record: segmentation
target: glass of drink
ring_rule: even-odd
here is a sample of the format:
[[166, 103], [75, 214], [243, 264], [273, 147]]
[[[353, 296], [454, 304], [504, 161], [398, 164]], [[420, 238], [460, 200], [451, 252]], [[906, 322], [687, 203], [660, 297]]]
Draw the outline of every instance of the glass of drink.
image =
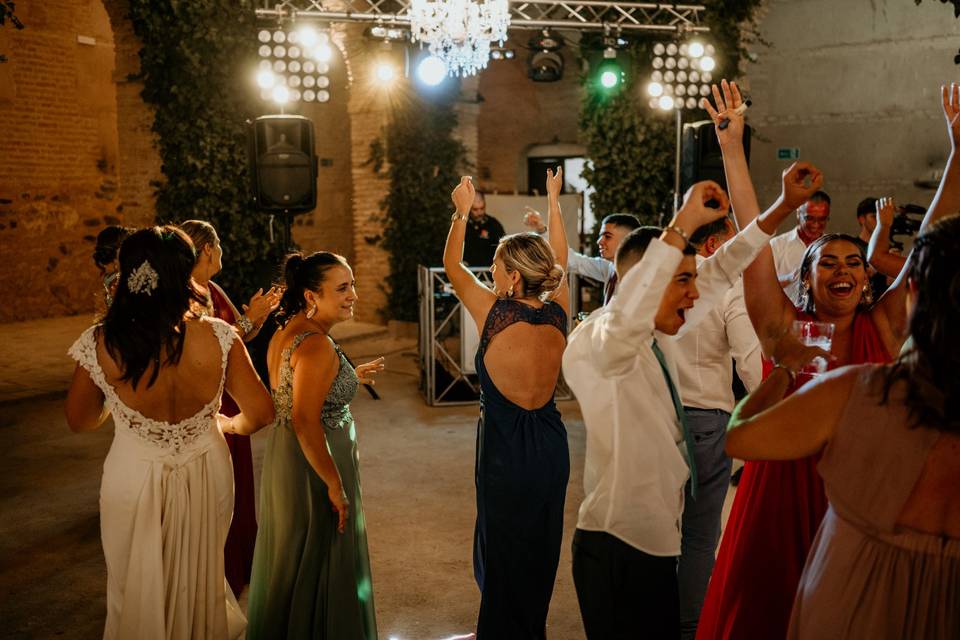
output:
[[[792, 325], [792, 332], [804, 345], [818, 347], [829, 353], [831, 349], [835, 327], [834, 323], [796, 320]], [[813, 376], [821, 374], [827, 370], [828, 362], [824, 357], [817, 357], [810, 363], [802, 368], [799, 372]]]

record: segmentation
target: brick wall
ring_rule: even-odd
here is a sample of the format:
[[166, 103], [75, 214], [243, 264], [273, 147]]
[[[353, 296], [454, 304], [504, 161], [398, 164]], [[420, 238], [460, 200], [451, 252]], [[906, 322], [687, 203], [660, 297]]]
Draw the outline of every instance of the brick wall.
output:
[[[60, 0], [41, 3], [18, 3], [17, 14], [27, 26], [21, 32], [5, 27], [2, 45], [10, 60], [0, 70], [0, 118], [8, 127], [0, 142], [0, 250], [5, 262], [0, 274], [0, 295], [17, 302], [0, 308], [0, 322], [91, 311], [98, 278], [90, 256], [95, 235], [107, 224], [140, 224], [152, 218], [152, 201], [144, 185], [159, 174], [155, 151], [151, 159], [148, 131], [152, 117], [139, 99], [137, 88], [118, 90], [114, 80], [115, 58], [119, 53], [128, 58], [137, 51], [129, 29], [116, 53], [110, 17], [120, 18], [124, 8], [114, 5], [110, 16], [101, 0]], [[139, 178], [124, 182], [125, 168]], [[127, 62], [117, 68], [134, 68]]]
[[[528, 78], [525, 51], [517, 47], [518, 57], [511, 60], [491, 61], [485, 71], [480, 75], [479, 92], [477, 171], [482, 187], [489, 191], [512, 193], [526, 185], [526, 151], [535, 145], [561, 143], [577, 144], [578, 140], [578, 128], [577, 124], [581, 93], [575, 56], [568, 48], [562, 51], [566, 64], [563, 79], [553, 83], [535, 83]], [[522, 43], [529, 37], [529, 31], [511, 34], [511, 42]]]

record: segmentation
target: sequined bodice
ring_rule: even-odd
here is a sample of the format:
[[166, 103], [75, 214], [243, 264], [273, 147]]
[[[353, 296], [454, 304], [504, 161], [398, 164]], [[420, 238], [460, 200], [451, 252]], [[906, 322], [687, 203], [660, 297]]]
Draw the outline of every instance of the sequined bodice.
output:
[[119, 397], [115, 389], [107, 380], [98, 360], [96, 334], [99, 325], [92, 326], [85, 331], [67, 353], [87, 370], [93, 381], [104, 394], [106, 407], [110, 409], [117, 431], [134, 435], [142, 441], [168, 452], [177, 453], [206, 433], [214, 426], [223, 391], [228, 355], [233, 342], [238, 336], [231, 326], [219, 319], [205, 318], [201, 322], [209, 322], [221, 346], [221, 374], [219, 388], [214, 397], [194, 415], [176, 423], [171, 423], [150, 418], [125, 404]]
[[[321, 413], [322, 422], [326, 428], [334, 430], [341, 429], [352, 421], [349, 403], [354, 398], [359, 386], [359, 381], [355, 372], [338, 345], [334, 344], [339, 362], [339, 370], [324, 401]], [[296, 336], [293, 341], [283, 352], [277, 388], [273, 393], [277, 424], [290, 425], [292, 420], [293, 390], [293, 369], [290, 362], [293, 353], [305, 339], [316, 332], [304, 332]]]

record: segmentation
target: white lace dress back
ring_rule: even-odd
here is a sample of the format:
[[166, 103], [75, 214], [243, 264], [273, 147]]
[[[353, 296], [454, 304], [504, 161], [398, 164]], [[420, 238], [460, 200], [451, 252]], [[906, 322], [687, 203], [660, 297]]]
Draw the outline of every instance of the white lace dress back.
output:
[[229, 451], [216, 419], [224, 384], [229, 351], [237, 335], [229, 324], [214, 318], [203, 318], [216, 335], [221, 347], [220, 383], [216, 395], [194, 415], [175, 424], [151, 419], [123, 403], [105, 377], [97, 356], [97, 324], [87, 329], [67, 352], [85, 369], [102, 392], [115, 424], [114, 440], [105, 461], [100, 494], [101, 534], [108, 575], [105, 639], [171, 640], [239, 638], [247, 623], [225, 580], [223, 550], [233, 511], [233, 475]]

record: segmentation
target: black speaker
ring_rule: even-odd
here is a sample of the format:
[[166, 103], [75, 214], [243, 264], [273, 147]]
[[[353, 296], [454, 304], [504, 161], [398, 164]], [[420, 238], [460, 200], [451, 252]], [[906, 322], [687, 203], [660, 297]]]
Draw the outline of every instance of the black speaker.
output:
[[[720, 184], [726, 192], [727, 188], [721, 151], [712, 120], [708, 120], [684, 125], [681, 152], [681, 196], [695, 183], [704, 180], [712, 180]], [[743, 144], [748, 164], [750, 156], [751, 127], [745, 124]]]
[[315, 210], [317, 197], [317, 162], [313, 124], [308, 118], [296, 115], [267, 115], [258, 118], [250, 124], [248, 140], [249, 144], [250, 170], [253, 183], [253, 197], [258, 209], [268, 212], [303, 213]]

